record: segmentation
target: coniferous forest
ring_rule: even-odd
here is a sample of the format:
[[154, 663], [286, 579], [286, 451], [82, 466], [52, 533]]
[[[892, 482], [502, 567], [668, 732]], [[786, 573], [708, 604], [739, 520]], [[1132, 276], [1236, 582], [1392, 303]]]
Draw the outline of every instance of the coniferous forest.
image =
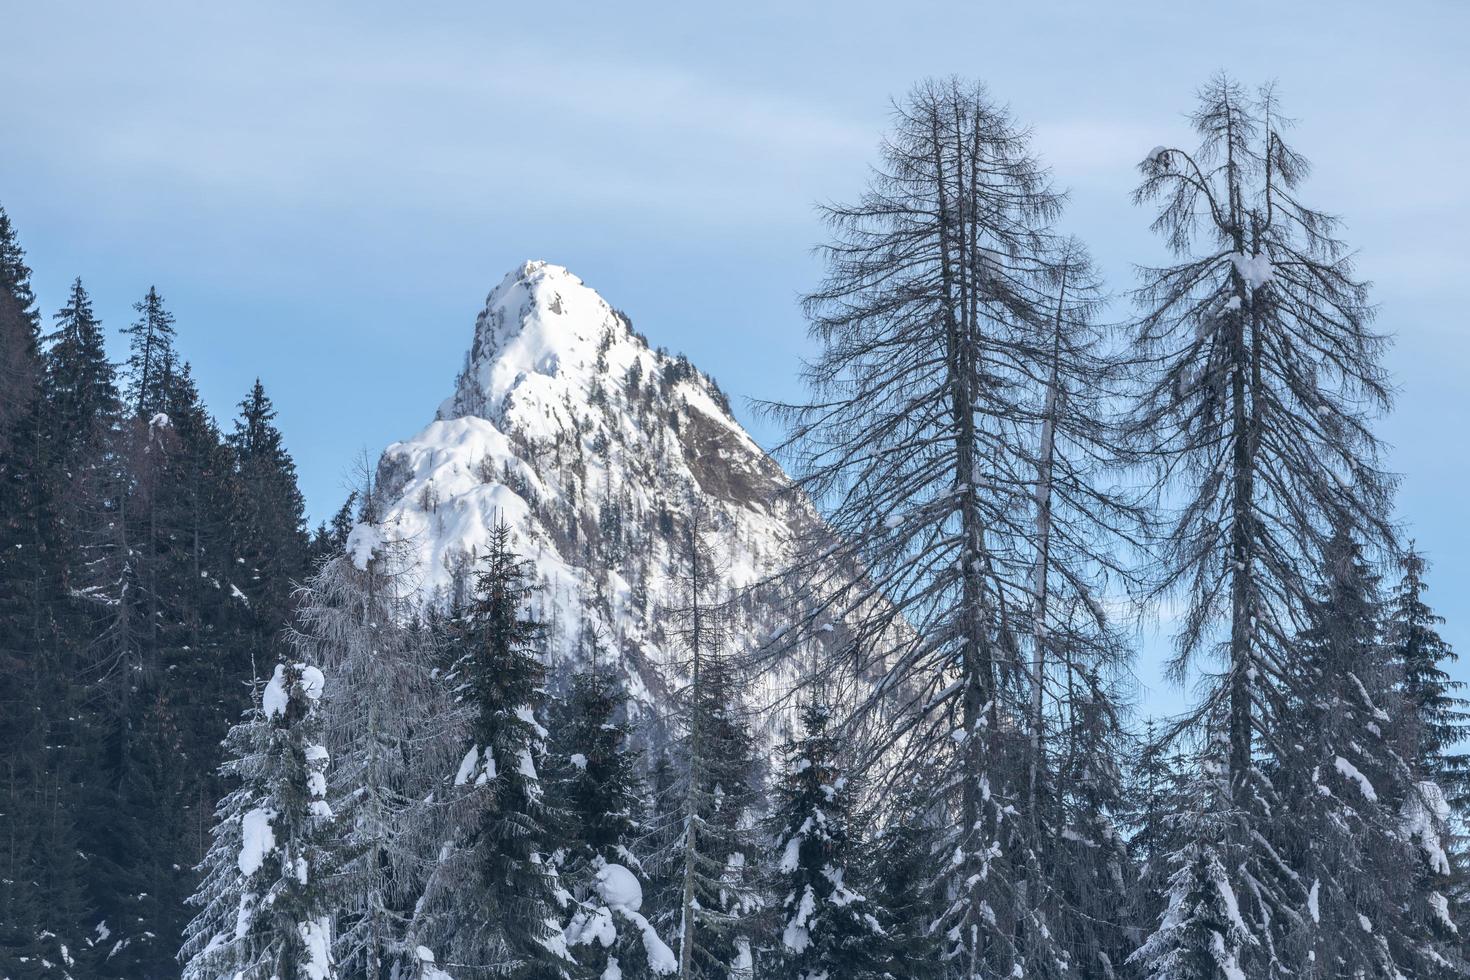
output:
[[[900, 98], [860, 196], [825, 206], [824, 273], [801, 302], [816, 353], [800, 366], [804, 398], [756, 406], [785, 434], [749, 471], [727, 468], [724, 394], [686, 360], [652, 352], [616, 310], [595, 346], [595, 379], [553, 406], [568, 428], [509, 439], [524, 464], [477, 459], [473, 481], [492, 503], [468, 553], [426, 570], [423, 543], [462, 515], [388, 454], [330, 519], [313, 529], [270, 395], [258, 381], [235, 406], [206, 406], [190, 372], [194, 324], [174, 320], [163, 285], [140, 284], [131, 322], [103, 324], [81, 278], [61, 297], [36, 296], [20, 229], [0, 209], [0, 978], [7, 980], [633, 980], [1069, 980], [1429, 980], [1470, 976], [1470, 712], [1434, 607], [1433, 542], [1406, 540], [1379, 430], [1397, 389], [1383, 362], [1394, 332], [1411, 331], [1359, 276], [1333, 201], [1319, 201], [1277, 93], [1217, 75], [1187, 104], [1193, 140], [1146, 153], [1127, 215], [1157, 236], [1168, 260], [1111, 283], [1067, 225], [1067, 201], [1020, 121], [979, 83], [926, 80]], [[814, 509], [768, 573], [737, 575], [722, 502], [762, 495]], [[1133, 698], [1138, 626], [1168, 607], [1173, 635], [1168, 674], [1190, 697], [1182, 714], [1148, 717]], [[644, 504], [630, 467], [674, 464], [628, 452], [604, 418], [645, 426], [709, 496]], [[456, 396], [433, 425], [488, 426], [498, 409], [476, 384], [507, 326], [487, 312]], [[621, 624], [629, 607], [658, 621], [659, 664], [589, 619], [557, 614], [574, 600]], [[532, 521], [601, 583], [573, 599], [526, 535]], [[549, 460], [575, 474], [558, 510]], [[530, 289], [546, 271], [534, 262], [502, 289]]]

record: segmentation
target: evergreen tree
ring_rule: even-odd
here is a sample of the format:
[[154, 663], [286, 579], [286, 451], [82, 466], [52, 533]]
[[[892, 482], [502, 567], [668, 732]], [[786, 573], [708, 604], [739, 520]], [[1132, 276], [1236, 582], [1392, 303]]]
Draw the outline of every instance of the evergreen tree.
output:
[[1145, 980], [1244, 980], [1248, 975], [1240, 965], [1245, 951], [1260, 942], [1242, 918], [1231, 866], [1241, 856], [1235, 827], [1240, 815], [1232, 810], [1228, 775], [1218, 746], [1203, 756], [1199, 771], [1193, 774], [1194, 791], [1180, 801], [1183, 807], [1170, 815], [1173, 848], [1167, 856], [1168, 886], [1158, 924], [1130, 959]]
[[574, 899], [572, 918], [565, 931], [582, 970], [592, 976], [670, 974], [676, 969], [675, 957], [643, 913], [647, 875], [633, 847], [642, 828], [640, 817], [643, 806], [638, 768], [639, 754], [628, 746], [627, 695], [606, 664], [598, 666], [595, 651], [589, 666], [573, 675], [568, 695], [554, 705], [551, 717], [552, 789], [561, 815], [559, 875]]
[[1394, 746], [1392, 715], [1392, 675], [1380, 640], [1378, 578], [1363, 559], [1360, 547], [1343, 531], [1330, 544], [1320, 586], [1306, 604], [1307, 626], [1296, 638], [1305, 675], [1301, 702], [1293, 705], [1282, 735], [1293, 747], [1300, 746], [1309, 768], [1287, 759], [1274, 774], [1293, 819], [1275, 828], [1273, 844], [1308, 888], [1306, 904], [1297, 917], [1304, 933], [1298, 941], [1313, 968], [1331, 976], [1437, 976], [1445, 959], [1410, 914], [1414, 864], [1399, 813], [1413, 788], [1410, 772]]
[[180, 956], [185, 980], [268, 980], [332, 980], [330, 879], [333, 873], [333, 822], [325, 775], [329, 754], [324, 746], [321, 704], [325, 677], [308, 663], [278, 664], [257, 705], [229, 732], [223, 774], [241, 784], [222, 801], [210, 849], [201, 868], [205, 877], [192, 902], [201, 910], [189, 924]]
[[1455, 693], [1466, 685], [1452, 679], [1445, 668], [1459, 658], [1435, 628], [1444, 621], [1424, 601], [1426, 560], [1412, 542], [1399, 559], [1400, 581], [1394, 592], [1389, 608], [1388, 637], [1392, 658], [1401, 671], [1402, 697], [1413, 722], [1410, 760], [1416, 774], [1439, 785], [1453, 805], [1463, 807], [1470, 803], [1470, 755], [1458, 749], [1470, 733], [1470, 709], [1466, 700]]
[[[115, 369], [106, 355], [102, 327], [80, 278], [73, 283], [67, 302], [53, 317], [54, 329], [46, 338], [43, 385], [47, 420], [45, 439], [48, 461], [56, 486], [53, 494], [66, 505], [61, 516], [68, 529], [72, 557], [95, 556], [97, 547], [106, 540], [104, 529], [122, 487], [119, 433], [121, 406]], [[77, 575], [70, 584], [77, 588], [97, 587], [102, 582]]]
[[87, 802], [86, 847], [95, 860], [91, 885], [98, 906], [123, 946], [111, 962], [121, 975], [155, 975], [168, 969], [188, 918], [183, 899], [195, 888], [191, 870], [209, 846], [210, 816], [225, 787], [219, 773], [219, 740], [245, 706], [243, 681], [252, 674], [252, 656], [262, 636], [248, 628], [242, 593], [229, 587], [233, 570], [228, 524], [232, 495], [229, 459], [216, 426], [201, 402], [188, 367], [166, 359], [160, 368], [157, 410], [149, 418], [132, 417], [120, 427], [122, 486], [106, 496], [88, 547], [95, 588], [109, 617], [101, 640], [107, 663], [92, 720], [99, 757]]
[[166, 382], [169, 366], [173, 363], [174, 317], [164, 306], [163, 297], [151, 286], [144, 298], [132, 307], [140, 315], [136, 322], [122, 331], [129, 339], [126, 398], [135, 415], [145, 419], [163, 410], [167, 391]]
[[460, 621], [449, 678], [470, 716], [467, 748], [455, 777], [449, 841], [420, 898], [410, 930], [412, 944], [447, 953], [443, 960], [454, 977], [501, 975], [531, 980], [562, 977], [572, 966], [560, 921], [563, 894], [551, 863], [550, 814], [540, 774], [546, 731], [535, 717], [543, 697], [544, 671], [539, 655], [542, 627], [525, 613], [534, 590], [528, 564], [512, 550], [510, 526], [497, 520], [476, 572], [474, 593]]
[[31, 272], [25, 261], [25, 255], [12, 222], [4, 208], [0, 205], [0, 291], [9, 295], [23, 318], [31, 324], [33, 329], [39, 330], [39, 315], [36, 309], [36, 301], [30, 280]]
[[798, 980], [838, 977], [857, 979], [882, 976], [884, 931], [877, 906], [870, 900], [860, 857], [862, 841], [854, 825], [854, 791], [838, 768], [838, 743], [827, 708], [815, 700], [802, 708], [799, 734], [788, 741], [784, 749], [784, 769], [775, 785], [770, 826], [778, 857], [774, 864], [774, 888], [782, 922], [779, 952], [780, 970]]
[[348, 536], [355, 525], [355, 515], [358, 504], [358, 492], [354, 489], [328, 522], [321, 522], [313, 533], [309, 549], [313, 566], [339, 553], [345, 548]]
[[1400, 581], [1389, 605], [1388, 638], [1389, 656], [1400, 672], [1401, 709], [1407, 716], [1399, 727], [1409, 738], [1404, 750], [1417, 783], [1404, 803], [1405, 825], [1420, 853], [1416, 863], [1416, 906], [1410, 914], [1425, 916], [1427, 930], [1447, 941], [1458, 935], [1460, 960], [1470, 962], [1470, 935], [1464, 924], [1470, 921], [1470, 853], [1465, 849], [1467, 809], [1470, 805], [1470, 756], [1458, 749], [1470, 734], [1470, 711], [1465, 700], [1455, 693], [1465, 685], [1452, 679], [1444, 668], [1458, 657], [1435, 629], [1443, 620], [1424, 603], [1426, 561], [1412, 543], [1399, 560]]
[[1059, 815], [1052, 830], [1052, 846], [1039, 848], [1036, 855], [1042, 863], [1037, 877], [1052, 883], [1055, 912], [1050, 917], [1077, 955], [1074, 964], [1079, 977], [1113, 980], [1132, 951], [1126, 905], [1120, 898], [1130, 893], [1137, 872], [1119, 825], [1124, 817], [1126, 794], [1122, 759], [1126, 757], [1127, 745], [1114, 691], [1108, 690], [1095, 668], [1064, 670], [1068, 691], [1061, 700], [1067, 709], [1053, 742]]
[[274, 422], [277, 413], [258, 378], [242, 403], [228, 441], [235, 454], [239, 510], [234, 519], [235, 553], [244, 560], [242, 568], [246, 578], [237, 584], [249, 599], [254, 619], [275, 628], [290, 619], [292, 583], [306, 575], [310, 557], [303, 498], [298, 488], [295, 465]]
[[885, 821], [874, 842], [868, 874], [875, 903], [883, 912], [880, 922], [886, 932], [882, 961], [885, 974], [916, 980], [936, 980], [946, 974], [941, 955], [943, 938], [931, 929], [943, 906], [942, 896], [935, 895], [936, 871], [945, 859], [941, 844], [948, 831], [943, 826], [942, 804], [935, 804], [940, 797], [923, 777], [914, 777], [898, 790], [894, 802], [886, 808]]
[[1178, 847], [1177, 817], [1186, 811], [1189, 801], [1185, 760], [1158, 737], [1155, 721], [1151, 717], [1129, 768], [1129, 797], [1133, 802], [1127, 813], [1128, 823], [1127, 846], [1135, 876], [1128, 898], [1127, 918], [1134, 930], [1159, 921], [1166, 907], [1165, 902], [1170, 890], [1170, 856]]
[[82, 976], [89, 968], [87, 939], [96, 920], [85, 889], [87, 868], [80, 851], [75, 815], [79, 779], [86, 774], [76, 755], [78, 688], [68, 630], [75, 626], [64, 584], [68, 557], [57, 509], [55, 469], [48, 461], [44, 367], [39, 350], [39, 322], [24, 256], [7, 215], [0, 208], [0, 557], [0, 742], [5, 748], [0, 754], [0, 973], [18, 980], [51, 976]]

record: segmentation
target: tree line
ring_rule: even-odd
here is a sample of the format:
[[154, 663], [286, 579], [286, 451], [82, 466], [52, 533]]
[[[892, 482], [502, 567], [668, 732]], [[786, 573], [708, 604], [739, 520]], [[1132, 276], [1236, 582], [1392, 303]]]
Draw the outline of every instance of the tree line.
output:
[[[445, 609], [419, 606], [407, 547], [380, 518], [371, 478], [331, 524], [308, 536], [291, 466], [258, 383], [229, 435], [217, 430], [173, 351], [173, 323], [154, 289], [138, 305], [126, 367], [115, 375], [81, 283], [44, 333], [15, 236], [0, 217], [0, 440], [0, 660], [6, 701], [0, 942], [6, 976], [228, 978], [704, 977], [1226, 980], [1262, 977], [1457, 977], [1466, 974], [1466, 709], [1426, 593], [1427, 560], [1400, 536], [1375, 424], [1392, 400], [1374, 308], [1334, 217], [1305, 203], [1307, 161], [1291, 147], [1276, 93], [1216, 77], [1199, 92], [1191, 147], [1155, 147], [1140, 164], [1135, 204], [1150, 211], [1171, 259], [1139, 270], [1129, 323], [1103, 323], [1108, 296], [1083, 243], [1061, 232], [1065, 205], [1022, 126], [980, 87], [953, 78], [922, 83], [900, 101], [865, 195], [828, 209], [827, 276], [804, 303], [818, 352], [803, 369], [809, 400], [766, 407], [790, 432], [778, 453], [827, 522], [782, 573], [797, 588], [787, 627], [758, 650], [730, 648], [731, 604], [697, 520], [684, 532], [682, 598], [668, 613], [685, 681], [668, 713], [638, 711], [610, 652], [548, 677], [529, 604], [536, 576], [501, 523], [466, 598]], [[1182, 715], [1139, 726], [1129, 705], [1130, 624], [1162, 605], [1177, 611], [1172, 677], [1197, 695]], [[778, 657], [810, 665], [780, 705], [748, 704], [743, 680]], [[756, 718], [778, 712], [785, 743], [768, 752]]]

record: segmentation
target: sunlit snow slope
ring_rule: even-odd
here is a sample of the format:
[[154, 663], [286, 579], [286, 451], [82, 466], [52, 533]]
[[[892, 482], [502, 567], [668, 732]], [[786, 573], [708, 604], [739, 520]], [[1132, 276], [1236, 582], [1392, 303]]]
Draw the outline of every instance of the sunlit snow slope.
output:
[[[537, 261], [514, 270], [489, 295], [453, 395], [440, 406], [437, 419], [414, 437], [387, 448], [378, 467], [378, 499], [388, 503], [382, 521], [412, 542], [425, 601], [448, 605], [465, 594], [475, 556], [482, 552], [497, 514], [512, 525], [516, 547], [535, 564], [541, 585], [539, 613], [548, 626], [552, 670], [597, 648], [624, 665], [640, 698], [656, 700], [665, 683], [678, 684], [683, 652], [668, 631], [670, 609], [680, 604], [679, 576], [685, 559], [679, 546], [693, 507], [704, 508], [709, 529], [702, 539], [732, 591], [763, 579], [785, 560], [799, 531], [815, 527], [816, 516], [802, 496], [778, 493], [788, 483], [780, 469], [736, 422], [719, 387], [682, 357], [651, 349], [626, 318], [564, 268]], [[778, 631], [779, 596], [771, 590], [747, 597], [733, 627], [732, 643], [745, 649]], [[789, 680], [791, 666], [769, 678], [763, 686], [776, 687]]]

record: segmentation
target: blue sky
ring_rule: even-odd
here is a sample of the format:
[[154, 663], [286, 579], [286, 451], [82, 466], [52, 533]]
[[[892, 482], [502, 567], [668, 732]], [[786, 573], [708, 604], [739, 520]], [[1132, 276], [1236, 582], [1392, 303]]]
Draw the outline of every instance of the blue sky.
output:
[[[131, 303], [155, 283], [176, 313], [182, 346], [214, 411], [227, 416], [258, 373], [274, 398], [315, 519], [341, 501], [355, 456], [417, 431], [451, 387], [484, 294], [519, 260], [541, 257], [572, 268], [656, 343], [685, 351], [740, 399], [796, 395], [796, 360], [808, 347], [795, 299], [820, 274], [809, 248], [823, 236], [811, 204], [855, 195], [886, 122], [888, 101], [927, 74], [977, 76], [1035, 128], [1036, 145], [1073, 198], [1064, 224], [1089, 242], [1117, 292], [1129, 287], [1131, 265], [1160, 257], [1145, 214], [1128, 204], [1136, 163], [1151, 146], [1189, 140], [1184, 116], [1196, 87], [1221, 68], [1252, 84], [1273, 77], [1298, 125], [1296, 145], [1317, 163], [1306, 199], [1342, 215], [1396, 346], [1389, 362], [1403, 387], [1395, 414], [1381, 426], [1403, 480], [1401, 516], [1435, 562], [1432, 599], [1451, 620], [1445, 631], [1470, 656], [1470, 536], [1459, 499], [1470, 484], [1469, 342], [1459, 293], [1470, 243], [1470, 130], [1468, 126], [1470, 6], [1457, 2], [1272, 2], [798, 3], [172, 3], [89, 4], [54, 1], [0, 6], [7, 36], [0, 74], [0, 199], [19, 228], [48, 314], [81, 274], [110, 329], [128, 323]], [[775, 435], [740, 409], [758, 438]]]

